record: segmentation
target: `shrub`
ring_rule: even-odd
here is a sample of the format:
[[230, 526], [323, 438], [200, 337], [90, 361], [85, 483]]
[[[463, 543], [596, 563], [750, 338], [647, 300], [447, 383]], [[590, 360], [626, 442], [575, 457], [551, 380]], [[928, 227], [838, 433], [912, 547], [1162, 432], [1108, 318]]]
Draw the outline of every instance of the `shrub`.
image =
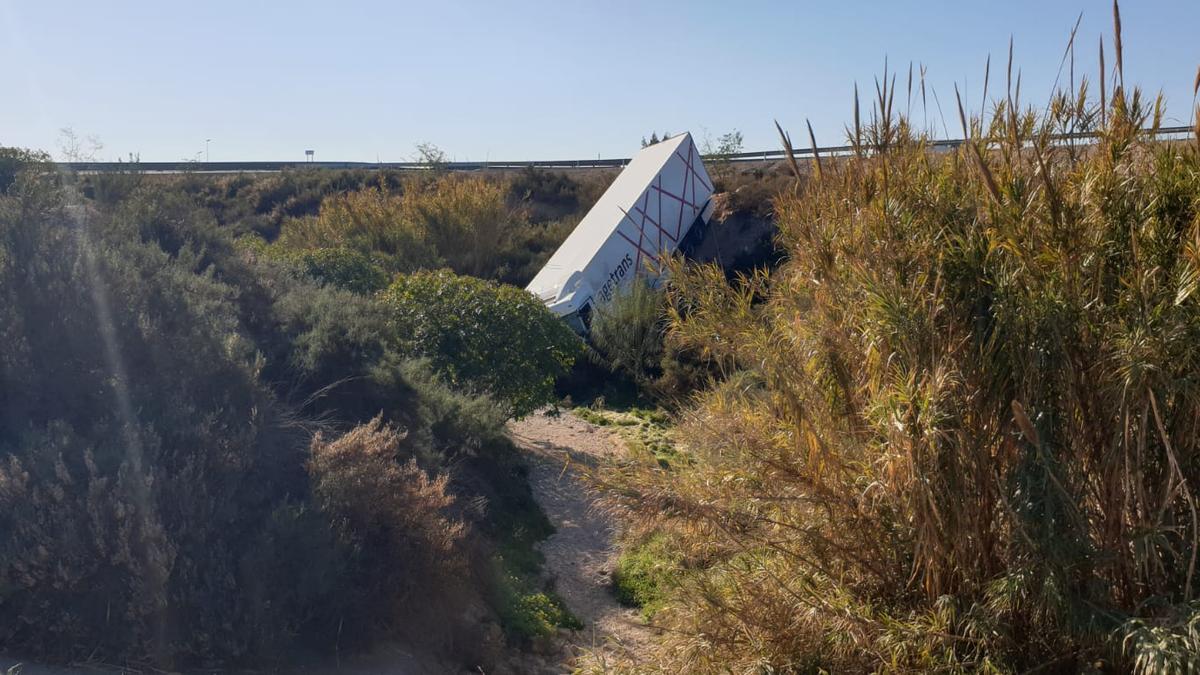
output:
[[48, 153], [20, 148], [0, 146], [0, 195], [3, 195], [16, 180], [18, 173], [27, 169], [35, 167], [48, 167], [52, 161]]
[[522, 416], [554, 401], [554, 380], [569, 369], [581, 349], [578, 338], [537, 299], [524, 290], [440, 271], [399, 276], [382, 295], [398, 352], [426, 358], [456, 386], [467, 386], [489, 394], [504, 405], [509, 416]]
[[714, 140], [705, 132], [701, 148], [705, 162], [718, 189], [724, 191], [728, 189], [725, 185], [734, 171], [734, 166], [731, 156], [743, 152], [743, 134], [736, 129], [723, 135]]
[[463, 177], [456, 175], [447, 175], [419, 189], [414, 187], [406, 192], [403, 207], [405, 217], [421, 225], [447, 266], [459, 273], [486, 278], [493, 274], [498, 253], [506, 248], [507, 240], [519, 217], [507, 204], [507, 184], [479, 176]]
[[610, 367], [624, 371], [640, 383], [647, 384], [656, 373], [662, 357], [666, 318], [665, 294], [639, 279], [617, 293], [611, 301], [598, 307], [594, 315], [589, 336], [592, 343]]
[[502, 625], [512, 640], [520, 644], [539, 638], [553, 637], [560, 628], [575, 630], [580, 630], [584, 627], [581, 621], [564, 606], [559, 598], [547, 592], [522, 590], [520, 583], [510, 577], [502, 591], [506, 597], [500, 602]]
[[[449, 388], [423, 364], [410, 362], [389, 348], [387, 313], [373, 298], [296, 275], [249, 249], [241, 247], [177, 185], [148, 181], [114, 206], [85, 201], [58, 176], [24, 171], [0, 201], [0, 387], [0, 645], [44, 659], [126, 661], [173, 669], [259, 664], [366, 646], [375, 637], [406, 637], [410, 642], [467, 643], [476, 623], [462, 612], [471, 596], [490, 597], [494, 582], [465, 523], [487, 525], [492, 533], [513, 513], [538, 514], [502, 433], [506, 413], [493, 401]], [[312, 440], [312, 431], [351, 428], [368, 423], [332, 441]], [[452, 462], [456, 468], [454, 483], [438, 469]]]
[[665, 541], [663, 535], [653, 536], [638, 544], [627, 548], [618, 559], [613, 575], [613, 582], [617, 598], [622, 604], [641, 609], [644, 617], [650, 620], [665, 602], [672, 587], [676, 585], [679, 574], [679, 562], [677, 550]]
[[450, 461], [508, 444], [505, 425], [507, 418], [504, 406], [487, 396], [470, 395], [451, 387], [443, 381], [425, 360], [406, 360], [389, 351], [369, 372], [370, 380], [385, 391], [394, 391], [409, 388], [413, 393], [403, 411], [395, 415], [404, 423], [417, 447], [431, 449], [437, 457]]
[[321, 287], [299, 284], [283, 291], [275, 298], [272, 307], [277, 334], [268, 339], [279, 352], [271, 355], [271, 374], [289, 378], [295, 390], [286, 392], [306, 413], [318, 418], [332, 414], [341, 424], [352, 425], [369, 420], [381, 411], [386, 411], [389, 419], [395, 420], [396, 408], [402, 409], [412, 401], [408, 398], [397, 396], [395, 391], [376, 391], [369, 374], [386, 353], [387, 318], [382, 308], [370, 298], [335, 287]]
[[498, 251], [495, 261], [495, 269], [486, 274], [487, 278], [513, 285], [524, 287], [532, 280], [562, 243], [578, 224], [580, 216], [569, 216], [545, 222], [531, 223], [518, 222], [505, 240], [505, 247]]
[[579, 211], [579, 183], [565, 173], [548, 171], [532, 167], [526, 167], [515, 176], [509, 186], [509, 201], [520, 205], [528, 210], [530, 219], [537, 223], [553, 220]]
[[290, 263], [307, 276], [320, 283], [331, 285], [356, 293], [368, 295], [380, 290], [387, 285], [388, 278], [384, 271], [367, 255], [359, 251], [346, 248], [328, 248], [306, 249], [295, 251], [274, 247], [267, 247], [267, 254]]
[[[1106, 107], [1086, 100], [1085, 89], [1059, 96], [1046, 114], [1023, 113], [1010, 91], [988, 124], [962, 116], [967, 143], [953, 153], [937, 154], [883, 103], [873, 123], [852, 131], [853, 156], [813, 167], [811, 181], [776, 202], [787, 260], [779, 270], [729, 285], [718, 269], [679, 270], [671, 277], [686, 310], [673, 319], [673, 338], [740, 372], [706, 393], [680, 433], [696, 462], [669, 472], [631, 466], [621, 487], [627, 506], [676, 536], [682, 553], [708, 561], [704, 570], [682, 582], [655, 619], [667, 628], [655, 665], [666, 672], [794, 671], [997, 671], [1110, 669], [1150, 672], [1195, 668], [1198, 468], [1200, 303], [1195, 293], [1200, 275], [1200, 150], [1192, 143], [1154, 143], [1139, 130], [1160, 120], [1136, 90], [1118, 90]], [[1055, 144], [1051, 134], [1094, 127], [1100, 136], [1092, 147]]]
[[669, 281], [664, 289], [657, 289], [639, 281], [616, 295], [611, 302], [599, 308], [594, 315], [589, 336], [595, 350], [592, 354], [595, 360], [615, 372], [622, 373], [636, 382], [642, 394], [662, 404], [674, 406], [685, 402], [690, 395], [721, 375], [702, 355], [701, 351], [667, 338], [670, 313], [684, 311], [672, 297]]
[[43, 179], [25, 174], [0, 201], [0, 328], [7, 346], [0, 358], [0, 565], [0, 641], [8, 647], [67, 658], [140, 658], [164, 664], [244, 657], [260, 645], [244, 590], [254, 586], [256, 571], [242, 568], [239, 553], [248, 549], [282, 494], [305, 489], [302, 467], [282, 461], [295, 438], [285, 427], [271, 394], [256, 381], [251, 346], [237, 331], [237, 318], [228, 300], [233, 291], [215, 278], [193, 273], [189, 263], [135, 237], [107, 238], [85, 210]]
[[493, 177], [446, 174], [405, 181], [402, 191], [391, 191], [373, 187], [325, 198], [318, 215], [286, 221], [276, 245], [293, 256], [298, 251], [329, 249], [352, 250], [376, 260], [387, 273], [406, 273], [446, 265], [458, 273], [493, 279], [532, 276], [526, 269], [544, 249], [553, 249], [568, 233], [555, 225], [530, 226], [521, 210], [508, 206], [509, 183]]
[[[312, 441], [308, 465], [315, 506], [329, 518], [335, 535], [351, 556], [357, 610], [368, 617], [388, 619], [390, 625], [416, 626], [414, 618], [448, 620], [459, 611], [465, 594], [454, 591], [468, 573], [464, 523], [449, 516], [454, 500], [447, 492], [447, 476], [432, 478], [411, 459], [399, 460], [402, 433], [377, 418], [329, 442], [319, 433]], [[370, 629], [370, 623], [357, 628]]]
[[387, 272], [408, 272], [437, 265], [439, 256], [426, 222], [410, 218], [403, 196], [375, 188], [327, 197], [322, 201], [319, 213], [314, 217], [289, 220], [284, 224], [277, 245], [294, 250], [337, 248], [353, 249], [364, 255], [380, 255], [386, 262]]

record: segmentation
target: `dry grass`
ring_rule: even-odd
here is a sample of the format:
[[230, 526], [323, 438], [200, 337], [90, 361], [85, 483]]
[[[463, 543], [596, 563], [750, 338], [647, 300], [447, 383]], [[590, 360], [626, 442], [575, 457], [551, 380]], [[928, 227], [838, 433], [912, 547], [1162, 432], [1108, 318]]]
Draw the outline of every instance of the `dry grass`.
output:
[[371, 602], [383, 607], [379, 618], [390, 623], [387, 627], [404, 627], [411, 631], [423, 619], [451, 621], [467, 594], [454, 588], [465, 578], [470, 578], [465, 539], [467, 534], [465, 524], [449, 515], [455, 500], [447, 491], [448, 476], [432, 477], [412, 459], [402, 463], [398, 459], [404, 434], [377, 417], [328, 442], [319, 433], [312, 441], [308, 466], [316, 508], [328, 517], [335, 535], [356, 556], [359, 590]]
[[[641, 530], [665, 530], [678, 545], [684, 575], [654, 620], [666, 630], [660, 648], [636, 669], [669, 672], [947, 671], [1072, 672], [1091, 667], [1164, 673], [1200, 668], [1198, 590], [1200, 433], [1200, 151], [1187, 144], [1153, 144], [1139, 130], [1159, 117], [1162, 107], [1122, 84], [1118, 11], [1114, 11], [1118, 53], [1112, 98], [1099, 105], [1087, 98], [1087, 82], [1057, 95], [1044, 111], [1025, 108], [1012, 78], [985, 118], [958, 107], [966, 144], [952, 154], [933, 154], [905, 116], [893, 113], [894, 78], [884, 77], [870, 121], [855, 124], [855, 157], [825, 164], [795, 193], [776, 200], [781, 243], [790, 257], [780, 269], [729, 286], [713, 268], [674, 271], [672, 340], [706, 355], [731, 375], [700, 398], [679, 435], [695, 462], [666, 471], [639, 465], [612, 479], [614, 493]], [[1095, 129], [1100, 141], [1088, 148], [1051, 143], [1052, 134]]]
[[329, 197], [323, 200], [318, 216], [286, 221], [277, 244], [286, 249], [302, 250], [332, 248], [348, 248], [368, 253], [382, 254], [389, 257], [391, 271], [405, 271], [437, 265], [437, 251], [431, 241], [431, 234], [426, 224], [406, 217], [406, 202], [402, 193], [394, 193], [375, 188], [367, 188], [362, 190]]
[[402, 190], [392, 191], [373, 187], [328, 197], [322, 203], [317, 216], [286, 221], [279, 236], [279, 246], [289, 249], [351, 248], [381, 258], [390, 272], [407, 272], [446, 265], [462, 273], [485, 277], [495, 274], [496, 260], [517, 227], [524, 223], [522, 214], [508, 205], [509, 182], [484, 177], [447, 174], [432, 179], [423, 178], [407, 180]]
[[450, 175], [419, 190], [410, 190], [405, 194], [404, 213], [406, 220], [422, 224], [427, 230], [449, 266], [460, 273], [485, 278], [493, 268], [495, 257], [502, 250], [520, 216], [507, 205], [509, 185], [505, 182], [478, 177]]
[[321, 509], [334, 515], [345, 537], [370, 537], [378, 532], [397, 548], [408, 547], [410, 541], [418, 542], [423, 564], [441, 569], [440, 573], [450, 578], [461, 572], [465, 563], [454, 555], [464, 535], [464, 523], [451, 520], [445, 515], [455, 501], [447, 492], [447, 476], [432, 478], [411, 459], [404, 463], [397, 461], [403, 434], [376, 418], [329, 442], [319, 434], [312, 440], [309, 470], [313, 478], [313, 491]]

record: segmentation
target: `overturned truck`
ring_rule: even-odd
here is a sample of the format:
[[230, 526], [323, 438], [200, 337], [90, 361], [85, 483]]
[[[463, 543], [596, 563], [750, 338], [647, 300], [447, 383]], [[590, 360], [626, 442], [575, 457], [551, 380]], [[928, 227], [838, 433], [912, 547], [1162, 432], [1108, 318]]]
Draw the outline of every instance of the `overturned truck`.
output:
[[690, 133], [684, 133], [644, 148], [635, 156], [526, 288], [579, 333], [587, 334], [594, 309], [609, 301], [636, 277], [643, 276], [655, 284], [660, 274], [657, 262], [661, 256], [674, 253], [694, 226], [706, 224], [711, 214], [712, 185]]

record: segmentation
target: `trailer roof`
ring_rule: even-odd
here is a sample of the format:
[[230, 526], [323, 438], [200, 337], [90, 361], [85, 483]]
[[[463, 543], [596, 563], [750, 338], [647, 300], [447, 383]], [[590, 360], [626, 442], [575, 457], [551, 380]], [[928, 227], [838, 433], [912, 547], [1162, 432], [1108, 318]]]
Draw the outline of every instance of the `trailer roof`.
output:
[[[689, 133], [683, 133], [642, 149], [619, 175], [526, 288], [547, 303], [562, 298], [575, 290], [567, 287], [575, 273], [583, 270], [599, 256], [606, 243], [612, 239], [623, 219], [634, 211], [637, 204], [673, 158], [678, 157], [687, 164], [687, 170], [698, 171], [706, 192], [711, 190], [697, 151]], [[653, 248], [659, 246], [655, 241], [648, 244]]]

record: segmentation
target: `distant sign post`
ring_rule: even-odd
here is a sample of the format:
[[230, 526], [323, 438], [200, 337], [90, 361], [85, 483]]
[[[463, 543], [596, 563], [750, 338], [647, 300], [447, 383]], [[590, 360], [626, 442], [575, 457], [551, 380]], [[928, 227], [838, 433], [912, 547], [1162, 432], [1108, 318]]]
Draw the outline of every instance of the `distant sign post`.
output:
[[314, 157], [315, 151], [310, 149], [305, 151], [306, 161], [309, 162], [314, 162]]

